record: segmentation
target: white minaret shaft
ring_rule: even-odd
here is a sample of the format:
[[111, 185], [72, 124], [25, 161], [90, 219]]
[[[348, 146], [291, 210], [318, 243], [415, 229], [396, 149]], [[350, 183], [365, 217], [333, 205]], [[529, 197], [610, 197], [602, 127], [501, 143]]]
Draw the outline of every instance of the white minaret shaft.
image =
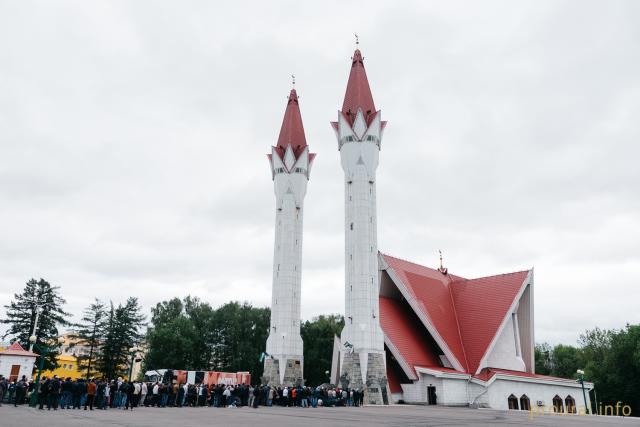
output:
[[294, 385], [302, 382], [303, 354], [303, 345], [300, 333], [302, 240], [304, 202], [310, 167], [315, 154], [310, 154], [306, 142], [296, 93], [293, 89], [290, 94], [278, 142], [269, 156], [272, 172], [276, 202], [276, 211], [272, 296], [270, 330], [266, 345], [265, 376], [267, 383], [275, 385]]
[[[384, 339], [379, 321], [379, 292], [376, 201], [376, 170], [378, 163], [380, 132], [379, 112], [365, 134], [358, 136], [344, 120], [338, 122], [344, 129], [343, 143], [340, 149], [342, 167], [345, 175], [345, 327], [342, 333], [342, 341], [352, 345], [359, 352], [383, 352]], [[363, 113], [358, 110], [354, 126], [364, 124]]]
[[386, 123], [381, 121], [381, 111], [376, 110], [369, 86], [360, 51], [356, 50], [352, 59], [352, 65], [342, 110], [338, 114], [338, 121], [332, 123], [338, 142], [342, 166], [345, 176], [345, 325], [341, 334], [340, 365], [340, 381], [343, 387], [364, 388], [367, 403], [388, 403], [388, 393], [384, 347], [384, 337], [379, 320], [379, 279], [377, 238], [376, 177], [382, 134]]

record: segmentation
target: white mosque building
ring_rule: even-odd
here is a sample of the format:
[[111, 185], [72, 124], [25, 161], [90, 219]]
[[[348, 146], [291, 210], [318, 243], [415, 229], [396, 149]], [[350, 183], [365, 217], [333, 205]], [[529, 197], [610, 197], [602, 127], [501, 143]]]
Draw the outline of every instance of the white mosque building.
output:
[[[336, 135], [345, 182], [345, 325], [340, 337], [335, 338], [331, 379], [333, 384], [365, 390], [365, 404], [409, 403], [525, 410], [534, 409], [557, 412], [576, 413], [589, 406], [588, 394], [594, 384], [559, 378], [535, 374], [534, 354], [534, 274], [532, 269], [470, 280], [453, 274], [443, 267], [431, 268], [379, 252], [377, 242], [376, 170], [386, 123], [375, 106], [365, 70], [361, 51], [354, 52], [342, 109], [332, 126]], [[265, 376], [271, 384], [291, 385], [302, 382], [302, 341], [300, 337], [300, 283], [303, 203], [310, 169], [315, 155], [308, 152], [296, 92], [291, 90], [278, 142], [269, 156], [276, 197], [276, 228], [274, 254], [271, 326], [265, 362]]]

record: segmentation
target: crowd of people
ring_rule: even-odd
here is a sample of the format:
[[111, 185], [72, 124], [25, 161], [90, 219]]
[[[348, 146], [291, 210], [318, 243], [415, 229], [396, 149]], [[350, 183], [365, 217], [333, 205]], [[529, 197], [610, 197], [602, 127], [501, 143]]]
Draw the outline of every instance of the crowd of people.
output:
[[363, 402], [363, 391], [358, 389], [344, 389], [328, 386], [309, 387], [305, 386], [279, 387], [264, 385], [249, 385], [245, 384], [233, 385], [216, 384], [212, 385], [179, 383], [167, 384], [159, 382], [149, 383], [141, 381], [90, 379], [91, 380], [51, 377], [43, 377], [38, 384], [24, 376], [20, 379], [10, 382], [0, 375], [0, 406], [3, 402], [17, 406], [27, 404], [35, 393], [37, 407], [41, 410], [74, 409], [105, 410], [109, 408], [131, 410], [140, 406], [161, 408], [172, 407], [247, 407], [270, 406], [299, 407], [361, 406]]

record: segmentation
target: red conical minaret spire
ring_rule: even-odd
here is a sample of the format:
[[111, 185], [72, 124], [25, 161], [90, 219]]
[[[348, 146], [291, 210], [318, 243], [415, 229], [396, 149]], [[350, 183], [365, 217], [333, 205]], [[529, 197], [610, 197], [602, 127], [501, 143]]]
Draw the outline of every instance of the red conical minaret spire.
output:
[[287, 146], [291, 145], [295, 156], [297, 159], [307, 145], [299, 105], [296, 89], [292, 89], [289, 96], [277, 144], [276, 149], [281, 158], [284, 158], [284, 154], [286, 150]]
[[347, 86], [343, 103], [342, 112], [352, 125], [355, 119], [358, 109], [362, 110], [365, 119], [368, 124], [376, 111], [373, 99], [367, 77], [363, 62], [363, 58], [359, 49], [356, 49], [352, 58], [352, 64]]

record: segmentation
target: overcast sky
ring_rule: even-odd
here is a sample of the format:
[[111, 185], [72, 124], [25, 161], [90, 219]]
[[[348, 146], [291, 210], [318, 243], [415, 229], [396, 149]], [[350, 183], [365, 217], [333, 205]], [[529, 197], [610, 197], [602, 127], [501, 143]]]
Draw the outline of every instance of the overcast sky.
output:
[[275, 204], [267, 154], [277, 139], [293, 72], [296, 76], [307, 140], [316, 157], [305, 203], [302, 288], [302, 312], [305, 319], [324, 313], [341, 313], [344, 308], [344, 238], [343, 175], [331, 122], [342, 103], [357, 31], [376, 106], [389, 122], [383, 140], [378, 173], [379, 248], [387, 254], [436, 267], [440, 248], [451, 272], [469, 278], [535, 268], [536, 341], [575, 343], [580, 332], [593, 327], [617, 328], [640, 321], [640, 3], [632, 1], [436, 2], [309, 2], [113, 1], [37, 2], [1, 0], [0, 5], [0, 302], [5, 305], [30, 277], [42, 277], [59, 287], [75, 318], [94, 297], [120, 302], [137, 295], [147, 310], [160, 300], [192, 294], [216, 306], [235, 299], [261, 306], [270, 304]]

